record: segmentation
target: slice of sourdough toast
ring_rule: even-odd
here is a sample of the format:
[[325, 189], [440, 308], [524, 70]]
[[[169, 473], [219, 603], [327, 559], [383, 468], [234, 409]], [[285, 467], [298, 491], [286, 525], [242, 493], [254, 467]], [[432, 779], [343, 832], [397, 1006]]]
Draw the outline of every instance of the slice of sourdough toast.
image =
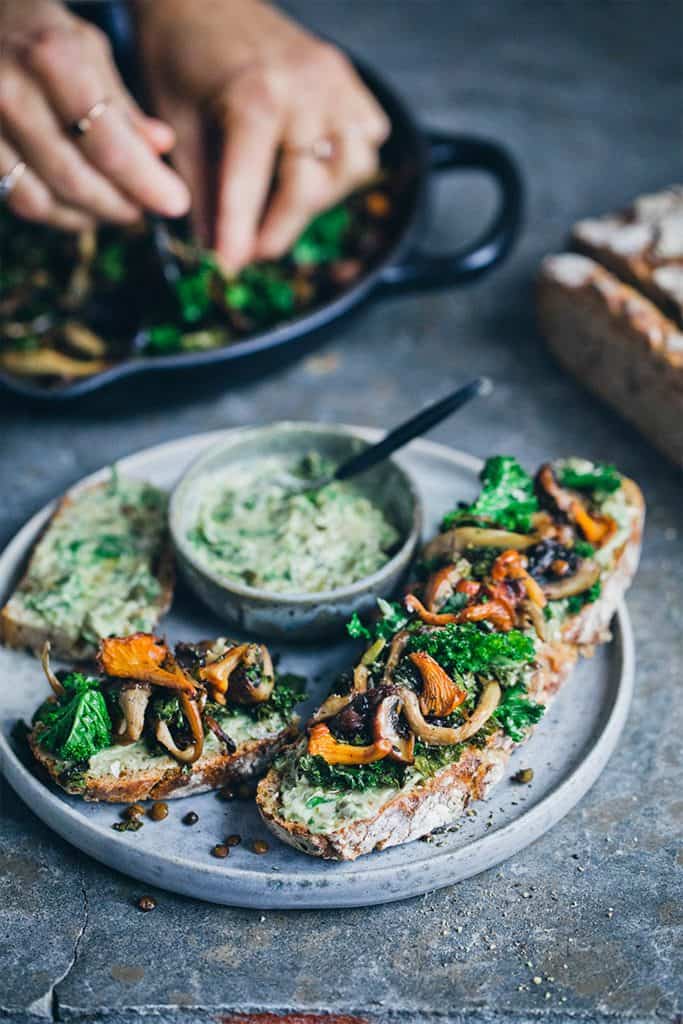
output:
[[85, 769], [74, 768], [45, 751], [40, 745], [39, 735], [34, 731], [29, 734], [28, 741], [34, 757], [47, 771], [52, 780], [68, 793], [90, 801], [126, 803], [150, 799], [174, 799], [253, 781], [263, 774], [273, 759], [297, 735], [296, 723], [283, 721], [279, 728], [260, 737], [241, 742], [232, 754], [208, 744], [202, 757], [188, 768], [166, 755], [149, 753], [142, 742], [132, 747], [121, 746], [106, 762], [96, 756]]
[[140, 634], [103, 640], [97, 656], [102, 675], [88, 677], [79, 672], [52, 673], [45, 651], [42, 663], [54, 694], [37, 709], [28, 741], [33, 756], [63, 790], [91, 801], [130, 802], [152, 798], [175, 798], [250, 781], [262, 774], [279, 751], [296, 736], [298, 720], [292, 709], [301, 698], [297, 680], [275, 674], [269, 653], [263, 645], [233, 642], [224, 639], [177, 645], [174, 654], [152, 634]]
[[30, 649], [38, 653], [48, 640], [54, 655], [77, 662], [93, 658], [101, 637], [154, 629], [171, 604], [174, 586], [174, 562], [166, 527], [166, 496], [148, 483], [121, 478], [114, 470], [110, 480], [65, 495], [59, 502], [32, 551], [24, 576], [0, 613], [0, 640], [9, 647]]
[[[501, 779], [513, 748], [531, 734], [536, 717], [530, 716], [525, 729], [502, 727], [492, 716], [481, 730], [463, 742], [450, 763], [429, 771], [419, 770], [417, 755], [400, 782], [371, 786], [359, 793], [361, 775], [356, 773], [354, 787], [341, 791], [319, 784], [337, 768], [327, 769], [312, 780], [305, 774], [311, 761], [311, 738], [320, 725], [314, 724], [310, 738], [284, 753], [257, 788], [257, 803], [264, 822], [281, 840], [303, 852], [329, 859], [353, 860], [363, 854], [411, 841], [455, 820], [472, 801], [485, 798], [494, 784]], [[621, 525], [606, 538], [594, 558], [603, 558], [598, 597], [594, 581], [590, 593], [546, 602], [542, 623], [534, 612], [541, 636], [535, 636], [533, 659], [525, 680], [527, 709], [549, 703], [570, 674], [579, 654], [591, 654], [593, 646], [609, 638], [609, 623], [637, 568], [644, 520], [644, 502], [638, 486], [623, 477], [618, 493]], [[554, 572], [564, 573], [567, 567], [558, 565], [573, 551], [570, 517], [555, 511], [554, 538], [545, 522], [546, 540], [526, 548], [530, 568], [555, 553], [566, 556], [553, 559]], [[435, 622], [435, 613], [421, 606], [424, 618], [407, 643], [419, 648], [420, 636], [434, 636], [453, 627]], [[454, 566], [441, 569], [427, 581], [424, 600], [434, 596]], [[556, 594], [561, 576], [554, 580], [544, 571], [535, 574], [549, 593]], [[485, 600], [491, 606], [505, 596], [494, 581]], [[525, 637], [531, 630], [522, 622], [526, 600], [516, 607]], [[394, 664], [394, 684], [397, 671], [406, 676], [405, 659]], [[471, 575], [460, 584], [462, 593], [475, 586]], [[586, 549], [587, 542], [580, 536], [573, 542], [577, 551]], [[615, 495], [604, 500], [604, 510], [616, 508]], [[575, 573], [583, 572], [595, 559], [586, 557]], [[466, 616], [468, 607], [482, 610], [480, 604], [467, 606], [451, 619]], [[476, 565], [476, 553], [466, 547], [464, 553]], [[487, 529], [486, 542], [495, 542], [494, 531]], [[502, 637], [514, 635], [506, 621]], [[454, 578], [464, 573], [460, 561]], [[516, 582], [506, 582], [511, 596]], [[508, 550], [499, 561], [501, 567], [510, 554]], [[501, 706], [510, 690], [502, 689]], [[347, 776], [360, 770], [344, 767]], [[540, 528], [543, 512], [534, 517]], [[368, 697], [355, 698], [352, 708]], [[431, 604], [438, 617], [438, 599]], [[571, 611], [578, 602], [585, 601], [580, 609]], [[388, 702], [396, 699], [386, 688]], [[427, 555], [436, 550], [433, 544], [426, 549]], [[388, 674], [385, 664], [381, 684]], [[445, 721], [432, 719], [439, 727]], [[606, 510], [602, 520], [611, 518]]]

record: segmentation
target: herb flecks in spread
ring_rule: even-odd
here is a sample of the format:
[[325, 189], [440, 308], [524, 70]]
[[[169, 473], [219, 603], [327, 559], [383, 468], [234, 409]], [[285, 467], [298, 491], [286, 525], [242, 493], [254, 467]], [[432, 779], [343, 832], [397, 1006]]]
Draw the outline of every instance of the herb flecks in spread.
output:
[[56, 516], [36, 547], [25, 581], [9, 602], [24, 621], [50, 632], [58, 632], [78, 647], [86, 645], [94, 649], [100, 637], [151, 629], [156, 622], [161, 585], [155, 574], [165, 537], [166, 496], [156, 488], [146, 483], [122, 477], [114, 471], [108, 484], [81, 490], [68, 499], [68, 508]]
[[280, 758], [280, 815], [314, 833], [324, 833], [356, 820], [372, 817], [393, 797], [424, 785], [444, 771], [457, 767], [470, 751], [523, 741], [545, 711], [538, 699], [538, 672], [546, 641], [562, 643], [563, 623], [599, 598], [603, 574], [628, 536], [633, 518], [618, 475], [612, 467], [571, 459], [544, 466], [533, 479], [513, 458], [498, 456], [488, 460], [482, 473], [482, 493], [472, 504], [460, 506], [445, 518], [441, 534], [423, 551], [420, 577], [402, 603], [380, 602], [374, 621], [365, 624], [355, 615], [347, 626], [349, 634], [369, 645], [350, 676], [343, 677], [309, 723], [309, 739]]
[[[224, 639], [176, 646], [174, 651], [149, 633], [102, 640], [98, 652], [99, 676], [86, 676], [79, 673], [54, 673], [50, 666], [48, 645], [43, 653], [43, 665], [54, 694], [40, 706], [33, 719], [33, 739], [37, 747], [58, 761], [60, 782], [71, 792], [84, 788], [88, 778], [157, 769], [166, 770], [177, 764], [189, 771], [204, 758], [221, 753], [233, 754], [241, 744], [274, 736], [286, 729], [294, 719], [294, 706], [304, 698], [300, 677], [276, 674], [267, 650], [261, 645], [240, 644]], [[222, 665], [236, 651], [228, 672], [206, 678], [209, 668]]]
[[313, 481], [334, 468], [315, 452], [293, 464], [277, 457], [233, 465], [229, 470], [200, 481], [199, 515], [188, 536], [200, 564], [221, 578], [277, 593], [316, 593], [352, 583], [378, 571], [387, 561], [399, 538], [397, 531], [363, 493], [351, 483], [334, 482], [319, 490], [292, 494], [288, 489], [289, 476], [300, 482]]

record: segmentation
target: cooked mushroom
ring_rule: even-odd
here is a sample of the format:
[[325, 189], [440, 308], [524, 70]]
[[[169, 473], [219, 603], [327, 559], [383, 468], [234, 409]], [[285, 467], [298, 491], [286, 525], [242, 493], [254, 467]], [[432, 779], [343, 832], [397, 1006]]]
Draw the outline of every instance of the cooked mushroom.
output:
[[441, 718], [449, 715], [467, 698], [467, 691], [456, 684], [438, 662], [426, 652], [419, 651], [410, 653], [409, 658], [419, 671], [423, 684], [423, 689], [418, 701], [423, 714]]
[[546, 599], [540, 586], [527, 571], [527, 558], [518, 551], [513, 549], [508, 549], [498, 556], [492, 566], [491, 575], [492, 579], [497, 582], [508, 579], [521, 580], [523, 584], [529, 599], [540, 607], [546, 605]]
[[204, 720], [207, 726], [220, 742], [224, 744], [229, 754], [234, 753], [237, 748], [235, 743], [232, 739], [222, 728], [215, 718], [209, 715], [205, 715]]
[[199, 756], [196, 752], [194, 744], [182, 749], [176, 745], [167, 723], [162, 720], [158, 720], [155, 729], [155, 736], [158, 742], [178, 761], [184, 764], [191, 764], [195, 762]]
[[151, 696], [151, 686], [147, 684], [130, 683], [122, 685], [118, 697], [118, 704], [122, 714], [122, 718], [117, 730], [116, 742], [125, 745], [137, 741], [142, 735], [147, 707]]
[[463, 559], [456, 562], [448, 564], [430, 575], [424, 590], [424, 603], [429, 612], [437, 612], [455, 592], [456, 585], [462, 580], [465, 574], [469, 572], [469, 563]]
[[608, 517], [598, 516], [592, 516], [586, 509], [577, 494], [562, 487], [557, 480], [553, 468], [550, 464], [544, 464], [538, 472], [536, 478], [537, 490], [579, 527], [583, 535], [590, 543], [601, 544], [615, 528], [614, 521]]
[[548, 635], [547, 624], [543, 612], [538, 604], [528, 599], [526, 599], [521, 606], [522, 610], [527, 614], [530, 621], [533, 626], [538, 637], [541, 641], [545, 641]]
[[361, 663], [354, 667], [353, 676], [353, 689], [354, 693], [366, 693], [368, 686], [368, 682], [370, 673], [368, 667]]
[[445, 625], [457, 622], [457, 617], [455, 613], [438, 613], [429, 611], [415, 595], [411, 593], [406, 595], [404, 602], [407, 609], [411, 612], [417, 614], [421, 621], [428, 625], [437, 626]]
[[219, 657], [202, 667], [199, 672], [199, 679], [210, 687], [214, 701], [225, 705], [225, 694], [228, 692], [230, 677], [240, 663], [248, 648], [248, 644], [240, 644], [232, 647]]
[[448, 559], [452, 563], [468, 548], [492, 547], [504, 549], [511, 548], [523, 550], [537, 542], [539, 538], [536, 534], [526, 535], [495, 528], [468, 526], [452, 528], [439, 535], [423, 549], [422, 557], [427, 561]]
[[202, 754], [204, 743], [204, 731], [201, 713], [197, 700], [182, 691], [179, 697], [181, 708], [189, 728], [193, 740], [194, 752], [194, 756], [193, 760], [197, 760]]
[[393, 760], [407, 764], [413, 763], [414, 753], [415, 737], [413, 733], [408, 731], [403, 736], [398, 730], [399, 718], [402, 708], [402, 700], [400, 695], [395, 692], [387, 695], [380, 702], [377, 708], [373, 724], [373, 734], [375, 742], [389, 741], [391, 746], [387, 756]]
[[382, 684], [386, 684], [391, 682], [394, 671], [402, 655], [410, 635], [407, 630], [402, 630], [393, 637], [387, 658], [382, 678]]
[[40, 661], [48, 681], [54, 693], [57, 697], [61, 697], [65, 694], [65, 689], [51, 667], [50, 662], [50, 655], [51, 645], [49, 640], [46, 640], [41, 651]]
[[349, 705], [356, 694], [353, 691], [345, 695], [331, 694], [326, 699], [311, 718], [311, 722], [319, 722], [333, 717]]
[[310, 731], [308, 743], [308, 754], [320, 756], [329, 764], [367, 764], [381, 759], [387, 756], [393, 747], [390, 739], [375, 740], [371, 745], [362, 746], [341, 742], [335, 739], [327, 725], [323, 723], [316, 723]]
[[484, 685], [479, 701], [469, 718], [460, 726], [455, 728], [435, 725], [426, 722], [421, 712], [418, 697], [414, 692], [404, 687], [399, 691], [403, 701], [403, 712], [410, 727], [417, 736], [432, 745], [452, 745], [463, 741], [473, 736], [488, 720], [500, 702], [501, 690], [499, 684], [494, 681], [488, 681]]
[[554, 600], [571, 597], [585, 592], [599, 580], [601, 572], [600, 566], [592, 559], [586, 558], [581, 561], [576, 572], [570, 576], [565, 576], [558, 580], [543, 584], [543, 591], [547, 599]]
[[143, 633], [136, 633], [126, 637], [102, 639], [97, 656], [97, 662], [104, 673], [110, 677], [131, 679], [193, 694], [197, 690], [193, 680], [183, 672], [166, 645], [151, 634]]
[[250, 643], [246, 645], [246, 649], [242, 656], [239, 664], [230, 677], [230, 691], [231, 699], [240, 704], [248, 704], [261, 703], [268, 700], [273, 692], [275, 677], [272, 661], [266, 645]]
[[0, 354], [0, 365], [10, 373], [20, 376], [61, 376], [67, 378], [81, 378], [105, 371], [112, 363], [103, 359], [79, 359], [71, 357], [53, 348], [47, 347], [38, 349], [7, 349]]

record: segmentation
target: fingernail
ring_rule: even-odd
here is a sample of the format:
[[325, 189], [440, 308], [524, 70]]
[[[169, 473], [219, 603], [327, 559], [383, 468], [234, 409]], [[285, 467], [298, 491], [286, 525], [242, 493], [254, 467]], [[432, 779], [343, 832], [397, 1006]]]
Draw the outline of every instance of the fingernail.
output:
[[190, 207], [190, 195], [186, 187], [181, 183], [177, 179], [173, 178], [166, 197], [163, 211], [167, 216], [174, 217], [178, 217], [186, 214]]

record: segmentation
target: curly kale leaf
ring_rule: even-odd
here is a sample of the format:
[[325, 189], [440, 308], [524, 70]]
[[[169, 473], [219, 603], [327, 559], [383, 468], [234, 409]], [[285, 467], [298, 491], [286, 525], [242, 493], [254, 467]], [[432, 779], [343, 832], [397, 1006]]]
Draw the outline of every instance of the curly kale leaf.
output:
[[571, 614], [576, 614], [587, 604], [592, 603], [599, 598], [602, 590], [601, 580], [597, 580], [592, 586], [582, 593], [572, 596], [567, 599], [567, 611]]
[[353, 638], [371, 641], [378, 639], [390, 640], [394, 635], [408, 623], [409, 616], [405, 609], [397, 602], [389, 602], [381, 598], [377, 602], [380, 614], [377, 620], [371, 626], [366, 627], [359, 618], [358, 613], [354, 612], [346, 626], [348, 634]]
[[414, 766], [417, 772], [424, 778], [431, 778], [443, 768], [458, 761], [465, 747], [465, 743], [441, 746], [430, 746], [418, 740], [415, 745], [415, 753]]
[[487, 633], [471, 622], [459, 625], [451, 624], [429, 633], [415, 633], [411, 638], [408, 646], [411, 651], [426, 651], [448, 671], [462, 675], [467, 673], [482, 674], [516, 665], [522, 666], [531, 662], [535, 655], [534, 640], [517, 629], [505, 633]]
[[545, 710], [544, 706], [528, 699], [524, 685], [519, 684], [505, 690], [501, 702], [494, 712], [492, 717], [496, 720], [510, 738], [517, 742], [523, 740], [527, 729], [540, 720]]
[[265, 718], [269, 714], [274, 712], [289, 720], [295, 706], [306, 699], [307, 694], [304, 689], [305, 679], [301, 676], [291, 673], [287, 673], [278, 676], [272, 694], [268, 701], [254, 706], [257, 715], [262, 714]]
[[112, 725], [104, 697], [99, 688], [99, 680], [72, 672], [61, 681], [66, 693], [56, 702], [47, 702], [40, 710], [36, 720], [43, 725], [39, 738], [40, 745], [62, 761], [86, 761], [99, 751], [109, 746], [112, 741]]
[[577, 469], [570, 462], [559, 471], [559, 480], [562, 485], [569, 488], [607, 494], [615, 492], [621, 487], [621, 477], [614, 465], [603, 463], [594, 463], [591, 469]]
[[362, 765], [330, 765], [321, 756], [305, 754], [298, 763], [298, 770], [312, 785], [327, 789], [364, 791], [373, 788], [389, 786], [399, 788], [403, 785], [405, 777], [405, 767], [396, 762], [385, 759]]
[[321, 213], [309, 224], [292, 249], [292, 258], [296, 264], [318, 264], [338, 260], [343, 254], [343, 244], [351, 223], [350, 210], [344, 205], [338, 205]]
[[465, 520], [477, 517], [492, 521], [504, 529], [517, 532], [529, 532], [531, 528], [531, 517], [539, 508], [534, 492], [533, 480], [513, 457], [497, 455], [487, 459], [481, 474], [482, 490], [475, 502], [469, 506], [451, 512], [443, 519], [442, 530], [447, 530]]

